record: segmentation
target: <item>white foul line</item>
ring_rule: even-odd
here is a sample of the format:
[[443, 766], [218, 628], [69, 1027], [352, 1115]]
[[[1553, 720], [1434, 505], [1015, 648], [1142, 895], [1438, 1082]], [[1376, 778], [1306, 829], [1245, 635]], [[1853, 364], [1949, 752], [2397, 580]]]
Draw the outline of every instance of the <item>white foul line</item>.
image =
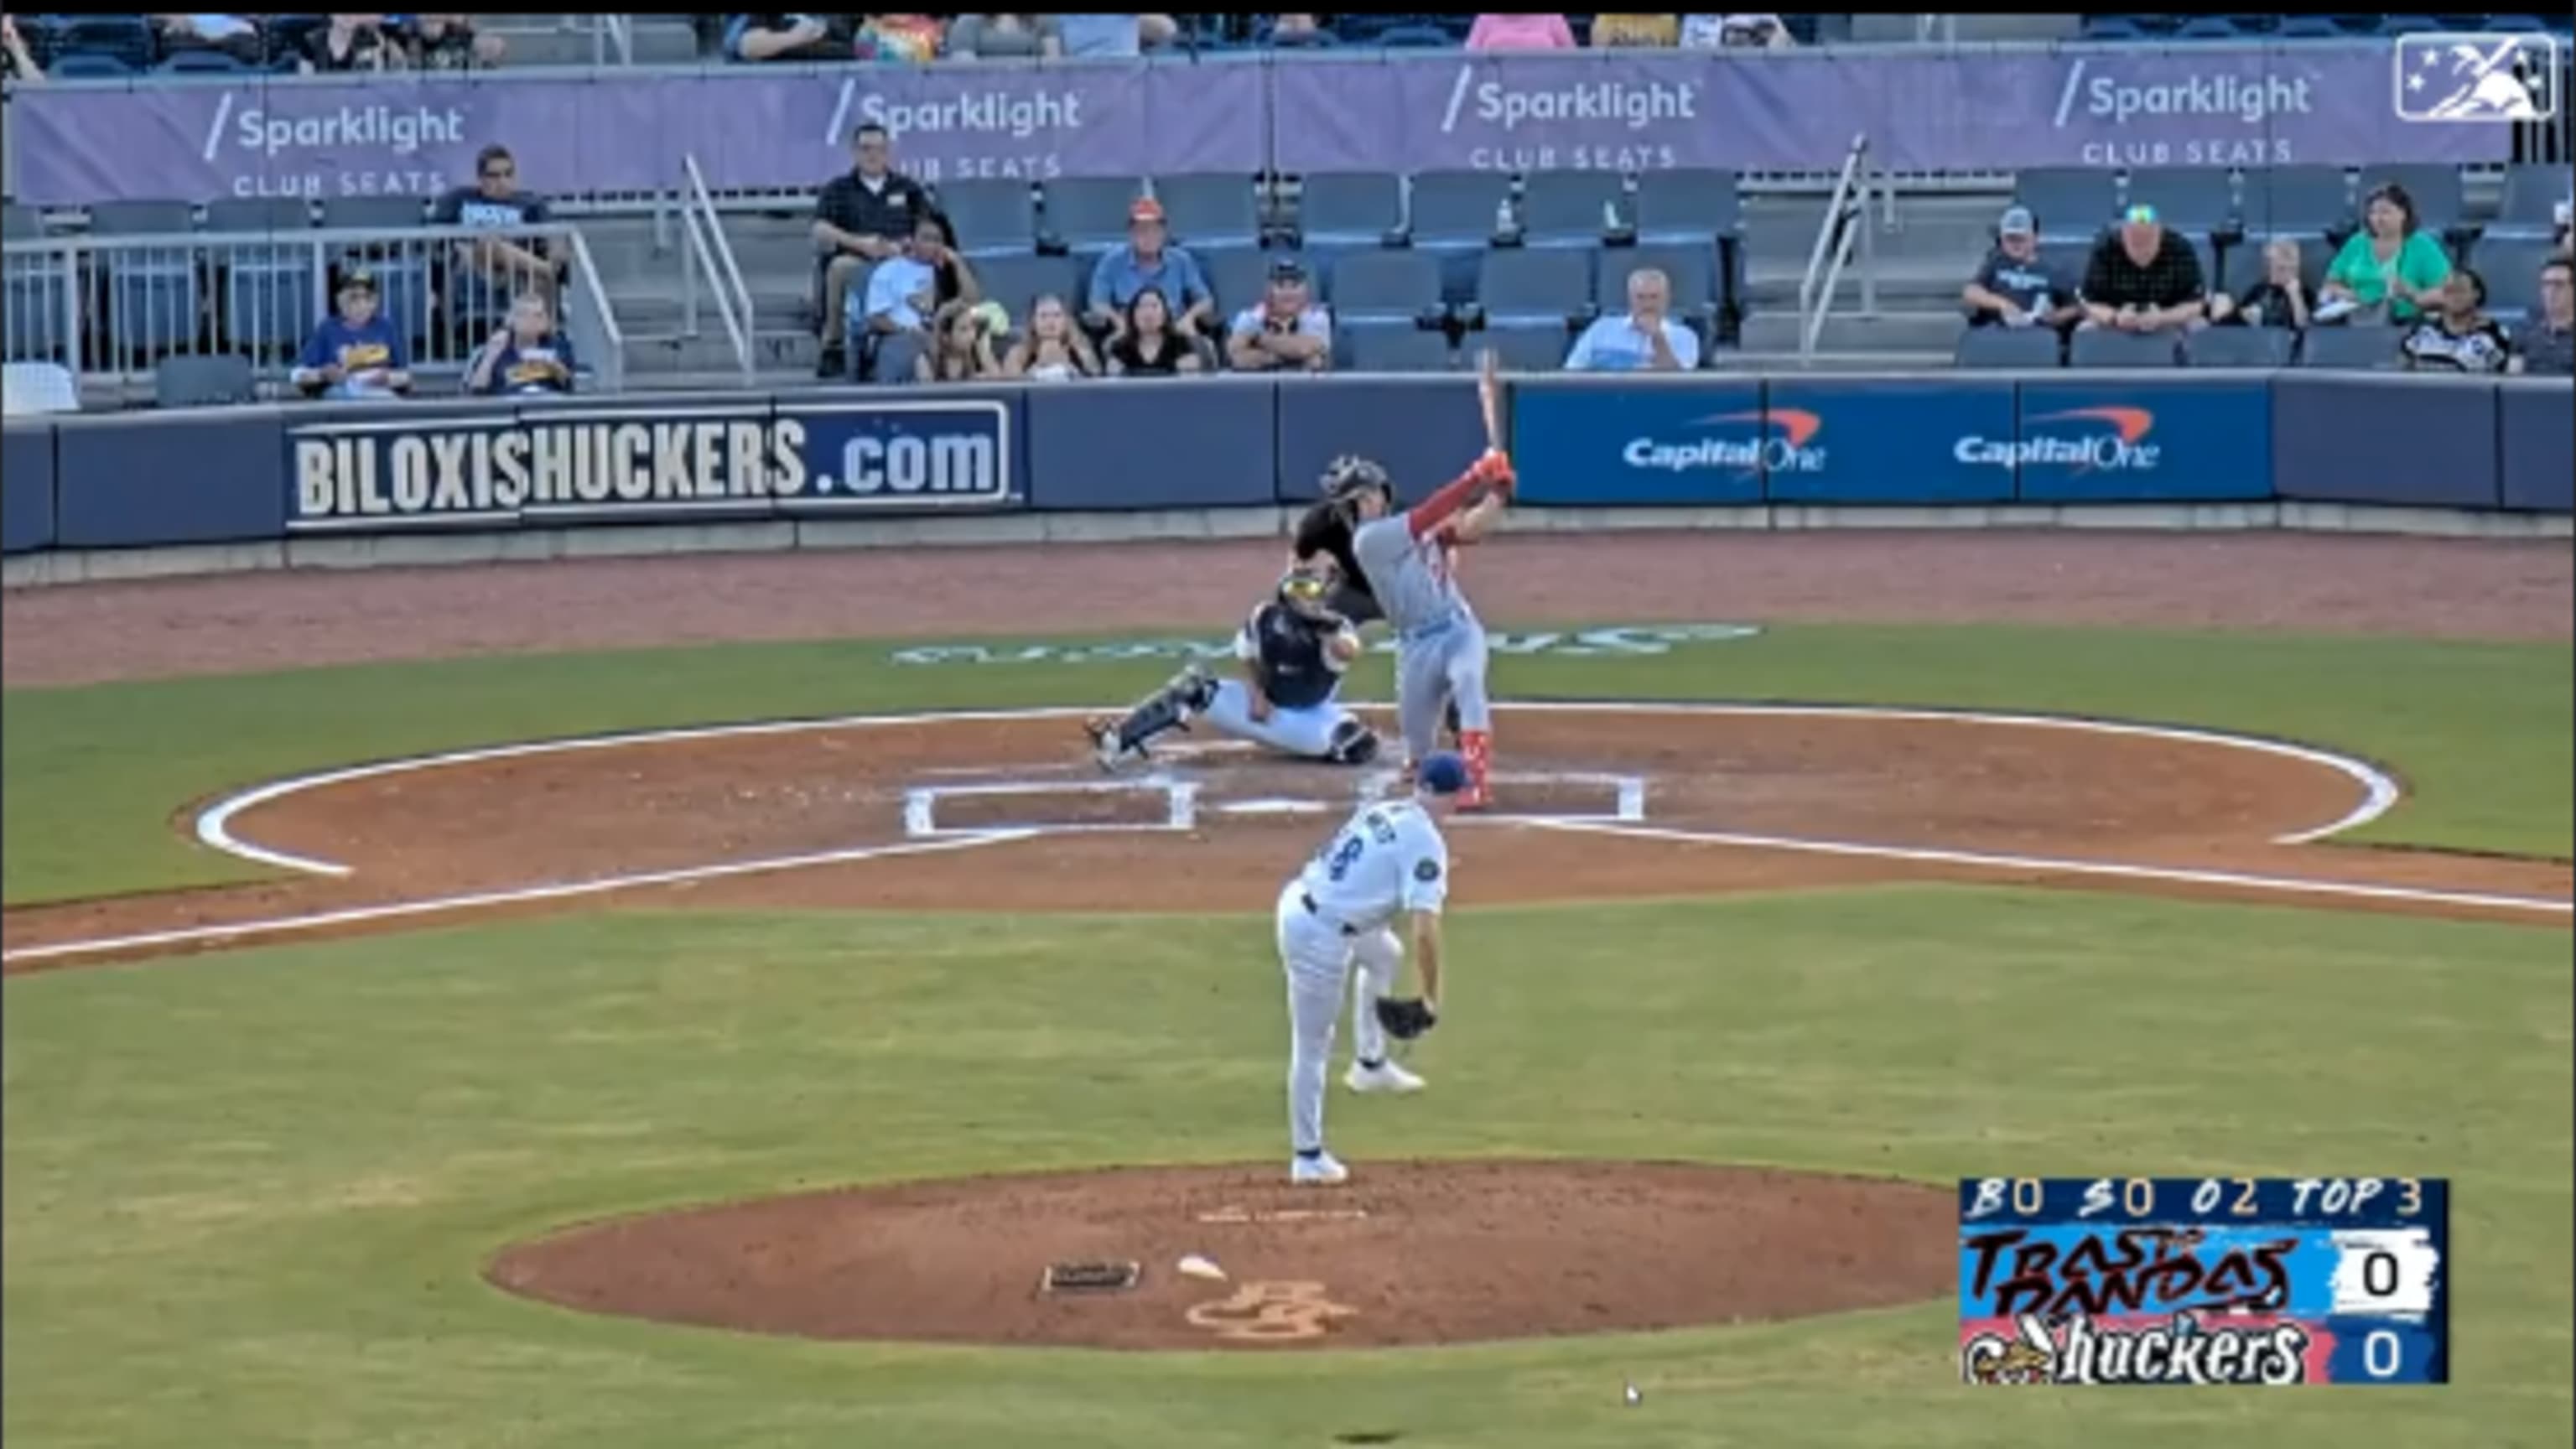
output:
[[336, 926], [599, 894], [625, 890], [767, 873], [898, 856], [938, 852], [1030, 838], [1035, 831], [1005, 829], [969, 834], [953, 834], [936, 840], [863, 847], [659, 871], [342, 909], [299, 916], [177, 929], [0, 951], [0, 962], [11, 963], [110, 953], [126, 950], [325, 929]]
[[1719, 831], [1706, 831], [1540, 817], [1519, 822], [1540, 827], [1675, 842], [1709, 844], [1837, 856], [2206, 885], [2263, 891], [2405, 901], [2566, 915], [2576, 914], [2576, 903], [2537, 897], [2438, 890], [2176, 867], [2161, 867], [1921, 847], [1911, 847]]
[[[1058, 719], [1084, 720], [1103, 712], [1097, 706], [948, 711], [769, 721], [586, 736], [494, 746], [383, 761], [279, 780], [227, 797], [201, 814], [195, 831], [203, 844], [264, 865], [312, 874], [347, 876], [348, 866], [260, 846], [232, 835], [228, 823], [243, 811], [304, 791], [394, 774], [530, 756], [691, 741], [853, 729]], [[2401, 793], [2392, 778], [2364, 762], [2313, 747], [2197, 729], [2058, 716], [1870, 706], [1741, 704], [1697, 702], [1580, 701], [1507, 703], [1495, 707], [1505, 712], [1584, 714], [1836, 718], [2040, 728], [2201, 744], [2275, 755], [2334, 770], [2362, 786], [2364, 801], [2336, 821], [2276, 838], [2276, 843], [2297, 844], [2323, 839], [2373, 821], [2393, 807]]]

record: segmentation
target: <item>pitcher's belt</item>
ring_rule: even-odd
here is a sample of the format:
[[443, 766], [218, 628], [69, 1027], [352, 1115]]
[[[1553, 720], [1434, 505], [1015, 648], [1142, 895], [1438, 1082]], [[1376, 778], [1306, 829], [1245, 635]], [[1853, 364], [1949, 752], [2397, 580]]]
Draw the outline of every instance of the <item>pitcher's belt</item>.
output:
[[1355, 928], [1347, 924], [1334, 922], [1323, 914], [1311, 894], [1301, 891], [1298, 899], [1306, 912], [1336, 929], [1344, 936], [1355, 936], [1359, 933]]

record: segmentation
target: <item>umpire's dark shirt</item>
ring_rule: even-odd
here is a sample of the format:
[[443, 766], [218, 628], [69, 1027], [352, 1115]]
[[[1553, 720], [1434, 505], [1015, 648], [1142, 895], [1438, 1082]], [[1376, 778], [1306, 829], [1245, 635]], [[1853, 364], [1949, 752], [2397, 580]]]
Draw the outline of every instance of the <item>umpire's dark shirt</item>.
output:
[[917, 217], [934, 209], [927, 192], [916, 180], [890, 170], [874, 190], [853, 169], [826, 182], [818, 197], [816, 217], [848, 233], [898, 240], [911, 235]]
[[1264, 695], [1277, 707], [1295, 709], [1318, 705], [1332, 694], [1339, 678], [1326, 663], [1325, 647], [1332, 630], [1273, 601], [1258, 608], [1246, 623], [1246, 632], [1256, 650]]
[[1373, 597], [1367, 577], [1358, 564], [1353, 547], [1352, 530], [1338, 511], [1330, 503], [1317, 503], [1300, 518], [1293, 541], [1294, 554], [1300, 559], [1308, 559], [1319, 553], [1329, 554], [1336, 563], [1344, 587]]

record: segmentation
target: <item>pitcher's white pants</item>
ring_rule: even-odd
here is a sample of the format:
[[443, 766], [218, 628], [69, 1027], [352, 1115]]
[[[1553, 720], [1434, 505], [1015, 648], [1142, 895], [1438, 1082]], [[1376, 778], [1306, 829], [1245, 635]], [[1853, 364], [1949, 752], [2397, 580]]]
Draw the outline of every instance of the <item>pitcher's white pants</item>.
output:
[[1364, 1061], [1383, 1061], [1387, 1042], [1372, 1005], [1376, 996], [1392, 994], [1400, 980], [1403, 947], [1391, 929], [1381, 928], [1345, 936], [1338, 924], [1305, 909], [1305, 888], [1293, 878], [1282, 892], [1277, 909], [1277, 943], [1285, 975], [1291, 1028], [1291, 1049], [1288, 1076], [1289, 1121], [1292, 1151], [1303, 1152], [1322, 1148], [1326, 1077], [1347, 977], [1353, 1010], [1356, 1057]]

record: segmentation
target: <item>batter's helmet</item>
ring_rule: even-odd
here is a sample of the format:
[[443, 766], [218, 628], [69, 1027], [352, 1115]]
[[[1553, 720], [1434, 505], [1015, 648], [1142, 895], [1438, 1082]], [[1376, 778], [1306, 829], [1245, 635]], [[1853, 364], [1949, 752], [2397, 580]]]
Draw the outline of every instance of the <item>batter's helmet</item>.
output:
[[1327, 500], [1346, 513], [1358, 497], [1375, 490], [1391, 510], [1394, 503], [1394, 492], [1390, 478], [1383, 467], [1373, 460], [1356, 455], [1341, 455], [1329, 464], [1322, 477], [1322, 493]]

